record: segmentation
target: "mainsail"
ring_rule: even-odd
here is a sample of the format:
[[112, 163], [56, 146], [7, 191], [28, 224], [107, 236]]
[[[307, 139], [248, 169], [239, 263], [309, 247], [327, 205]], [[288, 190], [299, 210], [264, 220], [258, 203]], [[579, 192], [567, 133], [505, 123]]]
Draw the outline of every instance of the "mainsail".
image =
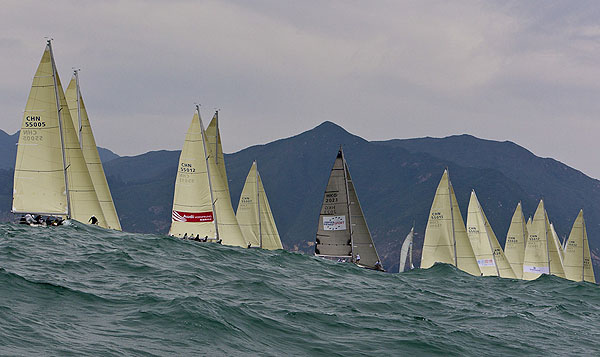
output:
[[528, 227], [528, 238], [525, 250], [523, 266], [523, 279], [528, 280], [532, 280], [537, 278], [542, 274], [552, 274], [564, 278], [564, 272], [561, 255], [559, 254], [560, 244], [554, 239], [547, 213], [545, 209], [543, 200], [540, 200], [532, 221], [530, 230]]
[[198, 106], [187, 132], [183, 148], [180, 155], [174, 193], [172, 216], [172, 224], [169, 232], [170, 236], [208, 238], [212, 240], [218, 240], [216, 220], [208, 163], [204, 138], [204, 130], [199, 113]]
[[271, 250], [283, 248], [281, 242], [270, 206], [264, 188], [261, 177], [258, 171], [256, 161], [254, 161], [246, 179], [240, 198], [236, 213], [236, 217], [246, 242], [253, 246]]
[[218, 116], [216, 113], [205, 132], [206, 150], [208, 157], [209, 172], [211, 179], [213, 196], [217, 218], [219, 237], [223, 240], [223, 244], [243, 247], [247, 247], [248, 243], [245, 240], [235, 215], [231, 201], [224, 160], [223, 153], [218, 125]]
[[60, 106], [55, 73], [55, 69], [51, 51], [51, 44], [49, 40], [34, 77], [24, 113], [19, 137], [15, 167], [12, 212], [17, 213], [35, 213], [66, 216], [70, 215], [65, 174], [66, 168], [61, 130]]
[[570, 280], [577, 281], [584, 281], [596, 283], [592, 264], [586, 227], [583, 215], [583, 210], [581, 210], [578, 215], [573, 225], [568, 239], [566, 245], [564, 253], [564, 263], [565, 277]]
[[458, 205], [452, 185], [449, 179], [448, 170], [445, 170], [439, 184], [432, 204], [426, 229], [422, 253], [421, 268], [428, 268], [432, 266], [437, 262], [451, 264], [468, 273], [474, 275], [479, 276], [481, 273], [474, 255]]
[[504, 250], [506, 258], [509, 262], [517, 278], [522, 279], [523, 275], [523, 264], [525, 248], [528, 236], [526, 224], [523, 214], [521, 202], [519, 202], [512, 217], [511, 224], [508, 231]]
[[[414, 231], [414, 225], [404, 241], [401, 248], [400, 257], [399, 268], [399, 272], [403, 272], [412, 269], [412, 251]], [[410, 265], [409, 268], [406, 267], [407, 257]]]
[[15, 170], [12, 212], [17, 213], [33, 213], [47, 215], [58, 215], [88, 223], [92, 216], [96, 216], [99, 225], [106, 226], [106, 222], [81, 150], [54, 61], [51, 44], [49, 40], [34, 78], [23, 119], [19, 140]]
[[498, 276], [506, 278], [516, 278], [510, 264], [505, 257], [501, 247], [478, 200], [474, 190], [471, 194], [468, 210], [467, 219], [467, 231], [481, 274], [485, 276]]
[[80, 146], [99, 202], [106, 221], [106, 228], [121, 230], [121, 226], [114, 204], [98, 152], [89, 119], [79, 87], [79, 82], [78, 71], [75, 71], [70, 83], [65, 93], [66, 98], [73, 124], [78, 134]]
[[315, 250], [315, 255], [332, 258], [356, 260], [357, 255], [360, 255], [360, 260], [357, 264], [370, 268], [377, 268], [376, 263], [379, 259], [361, 208], [356, 192], [342, 149], [340, 148], [333, 166], [325, 192], [318, 225]]

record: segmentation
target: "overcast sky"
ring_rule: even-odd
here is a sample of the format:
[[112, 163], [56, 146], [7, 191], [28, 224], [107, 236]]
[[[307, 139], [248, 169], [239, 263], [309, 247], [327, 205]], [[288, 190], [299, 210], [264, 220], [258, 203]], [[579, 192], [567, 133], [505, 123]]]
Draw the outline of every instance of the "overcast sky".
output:
[[544, 157], [552, 157], [600, 179], [600, 2], [594, 1], [322, 1], [58, 1], [3, 0], [0, 11], [0, 64], [3, 69], [0, 84], [0, 105], [3, 110], [0, 127], [11, 134], [19, 129], [30, 86], [45, 45], [44, 36], [54, 37], [54, 54], [63, 85], [68, 84], [73, 67], [81, 68], [80, 83], [97, 142], [121, 155], [133, 155], [156, 149], [180, 149], [196, 103], [201, 103], [206, 124], [215, 108], [221, 109], [220, 122], [225, 152], [294, 135], [329, 120], [368, 140], [448, 135], [466, 133], [484, 138], [513, 141]]

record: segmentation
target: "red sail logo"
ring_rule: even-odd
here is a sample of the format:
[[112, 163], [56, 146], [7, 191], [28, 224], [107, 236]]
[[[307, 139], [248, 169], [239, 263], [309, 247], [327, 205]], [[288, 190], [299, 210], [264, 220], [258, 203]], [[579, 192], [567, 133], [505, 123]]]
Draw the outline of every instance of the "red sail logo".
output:
[[214, 220], [212, 211], [208, 212], [192, 213], [194, 212], [185, 212], [173, 210], [172, 213], [172, 220], [178, 222], [211, 222]]

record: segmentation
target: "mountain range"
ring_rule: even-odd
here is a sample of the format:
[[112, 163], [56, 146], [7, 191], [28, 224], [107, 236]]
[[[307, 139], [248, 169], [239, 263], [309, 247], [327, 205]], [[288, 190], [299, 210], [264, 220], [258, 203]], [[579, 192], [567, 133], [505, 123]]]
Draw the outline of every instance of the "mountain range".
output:
[[[259, 169], [284, 246], [287, 250], [312, 253], [320, 207], [331, 167], [339, 147], [343, 147], [357, 192], [378, 251], [387, 270], [397, 271], [400, 245], [414, 223], [415, 229], [415, 261], [419, 264], [422, 241], [429, 211], [437, 185], [444, 169], [448, 169], [464, 219], [471, 190], [475, 189], [484, 210], [502, 246], [516, 205], [521, 200], [526, 217], [532, 215], [540, 198], [544, 199], [549, 216], [562, 240], [568, 235], [580, 208], [584, 209], [594, 264], [598, 273], [600, 260], [600, 181], [589, 177], [579, 171], [550, 158], [541, 158], [513, 142], [485, 140], [469, 135], [458, 135], [442, 138], [397, 139], [385, 141], [368, 141], [350, 133], [332, 122], [326, 122], [301, 134], [262, 145], [253, 146], [232, 154], [224, 155], [234, 210], [237, 206], [242, 187], [253, 160], [257, 160]], [[120, 157], [109, 150], [101, 149], [101, 158], [124, 231], [166, 234], [171, 223], [171, 208], [179, 151], [154, 151], [135, 156]], [[12, 168], [14, 164], [18, 134], [10, 135], [0, 132], [0, 148], [4, 154], [0, 163], [0, 219], [11, 220]], [[227, 142], [227, 133], [222, 133], [223, 141]]]

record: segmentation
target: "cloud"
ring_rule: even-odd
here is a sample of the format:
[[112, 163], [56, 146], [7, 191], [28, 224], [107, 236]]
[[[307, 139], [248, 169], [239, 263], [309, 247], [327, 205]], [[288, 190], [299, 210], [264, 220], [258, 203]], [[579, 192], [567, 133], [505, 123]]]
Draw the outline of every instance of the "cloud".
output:
[[562, 144], [564, 137], [593, 153], [600, 148], [591, 132], [600, 132], [597, 116], [600, 67], [597, 63], [600, 53], [600, 6], [595, 3], [552, 2], [428, 1], [252, 1], [111, 1], [58, 1], [43, 3], [32, 1], [5, 1], [0, 19], [3, 27], [0, 37], [0, 65], [8, 70], [0, 86], [0, 103], [4, 109], [3, 129], [17, 131], [33, 74], [43, 50], [44, 36], [54, 36], [56, 59], [63, 82], [68, 81], [72, 66], [80, 68], [82, 89], [98, 142], [122, 154], [135, 154], [154, 149], [179, 149], [196, 102], [201, 102], [205, 118], [219, 107], [226, 152], [298, 133], [329, 119], [370, 140], [430, 135], [441, 136], [466, 132], [491, 139], [512, 140], [543, 156], [553, 156], [600, 178], [596, 156], [581, 154]]

